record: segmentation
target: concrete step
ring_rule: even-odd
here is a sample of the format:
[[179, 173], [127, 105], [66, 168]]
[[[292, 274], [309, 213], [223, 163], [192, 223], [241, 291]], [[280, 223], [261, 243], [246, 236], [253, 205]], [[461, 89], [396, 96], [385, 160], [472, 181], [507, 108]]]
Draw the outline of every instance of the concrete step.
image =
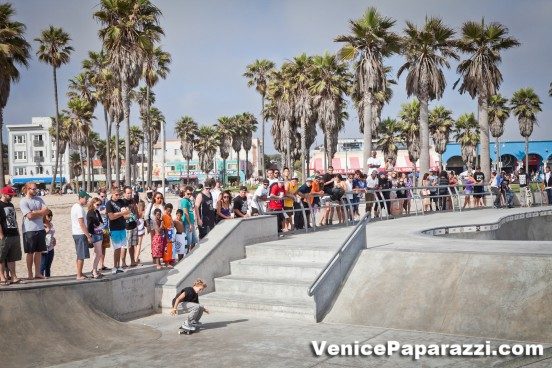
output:
[[333, 245], [330, 246], [326, 245], [310, 246], [298, 244], [290, 245], [268, 243], [263, 243], [247, 246], [246, 249], [246, 257], [249, 259], [268, 259], [278, 261], [317, 262], [327, 262], [334, 254], [337, 248]]
[[238, 276], [265, 278], [271, 278], [283, 280], [295, 280], [308, 282], [314, 280], [326, 264], [322, 262], [287, 262], [269, 261], [253, 259], [244, 259], [231, 262], [231, 275]]
[[241, 277], [233, 275], [229, 275], [215, 279], [215, 288], [216, 292], [263, 297], [273, 297], [280, 298], [284, 300], [288, 298], [295, 298], [307, 301], [313, 299], [307, 295], [307, 291], [311, 283], [307, 282], [274, 279], [246, 277]]
[[246, 316], [256, 316], [294, 318], [309, 320], [314, 320], [314, 301], [308, 302], [301, 299], [290, 298], [284, 299], [263, 297], [239, 294], [215, 292], [200, 296], [200, 302], [211, 312], [222, 312], [236, 314], [242, 314]]

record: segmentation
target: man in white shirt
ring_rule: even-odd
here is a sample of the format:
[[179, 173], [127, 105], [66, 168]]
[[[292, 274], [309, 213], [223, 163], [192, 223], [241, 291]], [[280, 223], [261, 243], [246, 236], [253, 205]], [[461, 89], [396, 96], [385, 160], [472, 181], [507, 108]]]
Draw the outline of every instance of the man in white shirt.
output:
[[378, 207], [377, 204], [374, 206], [374, 203], [376, 199], [375, 195], [375, 191], [379, 186], [379, 179], [377, 175], [378, 171], [374, 168], [369, 175], [366, 180], [366, 193], [365, 197], [366, 201], [366, 212], [371, 213], [372, 207], [374, 207], [375, 216], [377, 216]]
[[376, 151], [372, 151], [372, 157], [370, 157], [367, 161], [368, 167], [371, 168], [379, 168], [382, 166], [382, 162], [381, 159], [377, 157], [377, 153]]
[[552, 173], [550, 167], [551, 166], [546, 166], [544, 176], [544, 189], [546, 192], [548, 200], [548, 204], [552, 206]]
[[267, 179], [269, 182], [269, 186], [273, 184], [278, 182], [278, 178], [275, 175], [274, 170], [270, 169], [268, 169], [267, 172]]
[[265, 202], [268, 196], [269, 179], [264, 179], [261, 184], [256, 190], [253, 195], [251, 203], [252, 210], [251, 215], [257, 215], [266, 212]]
[[221, 188], [221, 184], [218, 180], [217, 182], [216, 180], [215, 185], [211, 190], [211, 195], [213, 199], [213, 204], [214, 202], [215, 206], [219, 199], [221, 192], [222, 186]]
[[76, 279], [79, 280], [84, 280], [88, 278], [82, 272], [84, 260], [90, 257], [88, 244], [92, 243], [92, 238], [90, 233], [88, 232], [86, 215], [84, 207], [91, 196], [86, 192], [81, 190], [78, 194], [78, 201], [71, 207], [71, 223], [72, 233], [75, 244], [77, 258], [76, 263], [77, 272]]

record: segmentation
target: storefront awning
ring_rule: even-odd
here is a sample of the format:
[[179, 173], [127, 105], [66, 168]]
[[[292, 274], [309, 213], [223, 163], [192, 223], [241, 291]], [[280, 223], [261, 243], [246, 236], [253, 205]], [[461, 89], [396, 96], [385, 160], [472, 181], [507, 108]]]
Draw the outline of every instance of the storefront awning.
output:
[[[17, 177], [12, 177], [10, 180], [12, 185], [22, 185], [28, 182], [34, 182], [38, 184], [50, 184], [52, 181], [52, 177], [45, 177], [23, 176], [19, 176]], [[66, 182], [65, 178], [60, 178], [58, 175], [56, 178], [56, 182], [57, 184]]]

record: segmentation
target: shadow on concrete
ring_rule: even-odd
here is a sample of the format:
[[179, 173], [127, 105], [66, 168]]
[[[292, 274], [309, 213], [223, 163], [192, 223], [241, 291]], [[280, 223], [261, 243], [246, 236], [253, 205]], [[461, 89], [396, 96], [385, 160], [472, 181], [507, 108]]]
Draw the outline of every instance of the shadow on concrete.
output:
[[247, 319], [236, 319], [238, 320], [228, 321], [224, 321], [208, 323], [203, 324], [203, 325], [200, 330], [206, 330], [222, 328], [226, 327], [231, 324], [247, 322], [249, 320]]

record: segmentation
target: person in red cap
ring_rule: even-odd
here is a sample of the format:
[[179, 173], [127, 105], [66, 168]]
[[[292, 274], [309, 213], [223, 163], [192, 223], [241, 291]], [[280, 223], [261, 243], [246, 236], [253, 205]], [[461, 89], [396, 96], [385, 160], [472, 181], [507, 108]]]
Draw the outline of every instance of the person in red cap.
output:
[[11, 202], [13, 196], [17, 194], [13, 187], [6, 186], [0, 191], [1, 195], [0, 206], [0, 283], [6, 285], [10, 283], [7, 277], [6, 265], [11, 275], [11, 283], [20, 283], [21, 281], [16, 274], [15, 262], [22, 259], [20, 236], [16, 216], [16, 212], [14, 206]]

